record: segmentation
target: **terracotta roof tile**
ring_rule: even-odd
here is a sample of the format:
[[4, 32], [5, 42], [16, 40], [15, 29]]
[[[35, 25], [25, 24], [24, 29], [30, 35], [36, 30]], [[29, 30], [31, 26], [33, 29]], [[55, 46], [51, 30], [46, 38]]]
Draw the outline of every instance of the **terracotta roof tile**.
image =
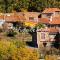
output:
[[20, 21], [24, 22], [26, 19], [23, 12], [18, 12], [20, 13], [17, 13], [18, 18], [19, 16]]
[[56, 33], [60, 31], [56, 28], [52, 27], [47, 29], [49, 30], [49, 33]]
[[48, 28], [42, 28], [37, 30], [39, 33], [39, 31], [42, 32], [49, 32]]
[[[4, 13], [1, 15], [0, 13], [0, 19], [3, 19], [7, 21], [8, 22], [13, 22], [20, 21], [25, 22], [23, 21], [28, 21], [25, 16], [26, 13], [28, 15], [29, 13], [29, 16], [33, 15], [31, 16], [36, 15], [38, 16], [40, 13], [34, 12], [16, 12], [14, 13]], [[33, 22], [32, 20], [31, 22]]]
[[54, 17], [53, 16], [52, 21], [48, 22], [51, 24], [60, 24], [60, 17]]
[[25, 20], [24, 16], [20, 13], [6, 13], [8, 14], [4, 14], [4, 19], [8, 22], [12, 22], [21, 21]]
[[60, 11], [60, 9], [58, 8], [47, 8], [41, 13], [52, 13], [58, 11]]
[[48, 18], [39, 18], [39, 22], [45, 24], [60, 24], [60, 16], [56, 17], [53, 17], [51, 22]]
[[4, 15], [0, 15], [0, 20], [4, 19]]
[[39, 18], [39, 22], [44, 24], [48, 24], [49, 23], [49, 19], [47, 18]]
[[4, 20], [6, 20], [8, 22], [15, 22], [19, 20], [18, 16], [16, 16], [16, 15], [12, 13], [13, 14], [8, 13], [10, 14], [5, 14], [4, 16]]
[[56, 27], [52, 27], [50, 28], [45, 28], [39, 29], [36, 31], [48, 32], [51, 34], [52, 32], [52, 34], [55, 33], [59, 32], [59, 29], [55, 28]]

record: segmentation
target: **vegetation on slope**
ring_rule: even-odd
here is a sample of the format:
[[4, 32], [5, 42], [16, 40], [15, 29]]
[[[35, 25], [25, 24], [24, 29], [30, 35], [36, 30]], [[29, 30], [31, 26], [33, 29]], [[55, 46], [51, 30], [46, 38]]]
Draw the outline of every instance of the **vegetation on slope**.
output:
[[25, 44], [24, 44], [20, 41], [21, 42], [17, 41], [10, 41], [4, 40], [0, 40], [0, 60], [38, 60], [38, 55], [36, 51], [35, 53], [35, 51], [30, 49], [25, 46]]
[[48, 7], [56, 7], [60, 8], [60, 0], [0, 0], [0, 12], [9, 12], [18, 11], [16, 12], [25, 11], [40, 11], [40, 12], [44, 9]]

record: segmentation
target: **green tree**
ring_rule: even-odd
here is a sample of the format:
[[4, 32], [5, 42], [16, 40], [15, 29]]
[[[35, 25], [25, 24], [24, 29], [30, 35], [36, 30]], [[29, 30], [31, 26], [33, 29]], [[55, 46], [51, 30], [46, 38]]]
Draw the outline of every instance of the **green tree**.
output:
[[40, 12], [46, 8], [49, 7], [59, 7], [60, 9], [60, 0], [0, 0], [0, 12], [9, 12], [18, 11], [16, 12], [25, 11], [34, 11], [32, 12], [37, 11], [38, 12], [39, 11]]
[[16, 0], [4, 0], [5, 6], [5, 12], [12, 12], [14, 9], [14, 5], [16, 4]]
[[43, 10], [44, 5], [44, 1], [46, 0], [31, 0], [29, 3], [29, 7], [28, 11], [39, 11]]
[[[32, 43], [31, 41], [32, 45], [33, 46], [37, 47], [37, 29], [44, 28], [44, 25], [40, 23], [36, 24], [30, 23], [25, 27], [27, 29], [29, 34], [31, 34], [32, 38]], [[27, 24], [27, 23], [26, 22], [26, 24]], [[33, 25], [33, 26], [32, 27], [32, 25]]]
[[29, 4], [29, 0], [18, 0], [18, 1], [15, 5], [14, 9], [18, 12], [18, 11], [22, 11], [26, 10], [27, 12]]
[[52, 43], [55, 48], [60, 49], [60, 33], [58, 32], [55, 37], [55, 41]]

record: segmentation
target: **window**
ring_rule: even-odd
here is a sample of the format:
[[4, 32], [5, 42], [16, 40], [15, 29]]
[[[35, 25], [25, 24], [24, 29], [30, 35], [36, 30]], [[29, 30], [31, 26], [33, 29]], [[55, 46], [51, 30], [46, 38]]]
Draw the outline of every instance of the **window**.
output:
[[47, 16], [51, 16], [52, 15], [48, 13]]
[[52, 14], [49, 13], [45, 15], [48, 16], [46, 17], [50, 18]]
[[45, 39], [45, 33], [41, 33], [41, 39]]
[[34, 17], [29, 17], [29, 20], [34, 20]]

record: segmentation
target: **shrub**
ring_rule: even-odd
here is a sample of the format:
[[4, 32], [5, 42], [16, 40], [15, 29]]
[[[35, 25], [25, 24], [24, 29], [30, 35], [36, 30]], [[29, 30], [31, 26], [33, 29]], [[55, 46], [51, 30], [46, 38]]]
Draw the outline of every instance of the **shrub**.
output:
[[53, 55], [46, 55], [45, 58], [45, 60], [57, 60], [57, 56]]
[[18, 33], [13, 30], [11, 28], [9, 31], [8, 29], [7, 36], [12, 37], [13, 37]]
[[60, 33], [58, 32], [55, 37], [54, 39], [56, 40], [53, 42], [52, 41], [52, 46], [58, 49], [60, 48]]
[[25, 47], [24, 48], [22, 47], [18, 47], [20, 48], [16, 47], [15, 43], [14, 43], [10, 41], [5, 41], [7, 40], [3, 41], [4, 40], [0, 41], [0, 60], [38, 60], [38, 54], [36, 52]]
[[16, 46], [18, 48], [23, 47], [23, 49], [26, 45], [26, 43], [18, 40], [13, 40], [10, 42], [13, 42]]
[[[15, 45], [12, 43], [8, 41], [0, 41], [0, 60], [7, 60], [10, 59], [10, 57], [12, 57], [13, 54], [15, 53], [16, 49]], [[12, 59], [12, 58], [11, 59]]]

